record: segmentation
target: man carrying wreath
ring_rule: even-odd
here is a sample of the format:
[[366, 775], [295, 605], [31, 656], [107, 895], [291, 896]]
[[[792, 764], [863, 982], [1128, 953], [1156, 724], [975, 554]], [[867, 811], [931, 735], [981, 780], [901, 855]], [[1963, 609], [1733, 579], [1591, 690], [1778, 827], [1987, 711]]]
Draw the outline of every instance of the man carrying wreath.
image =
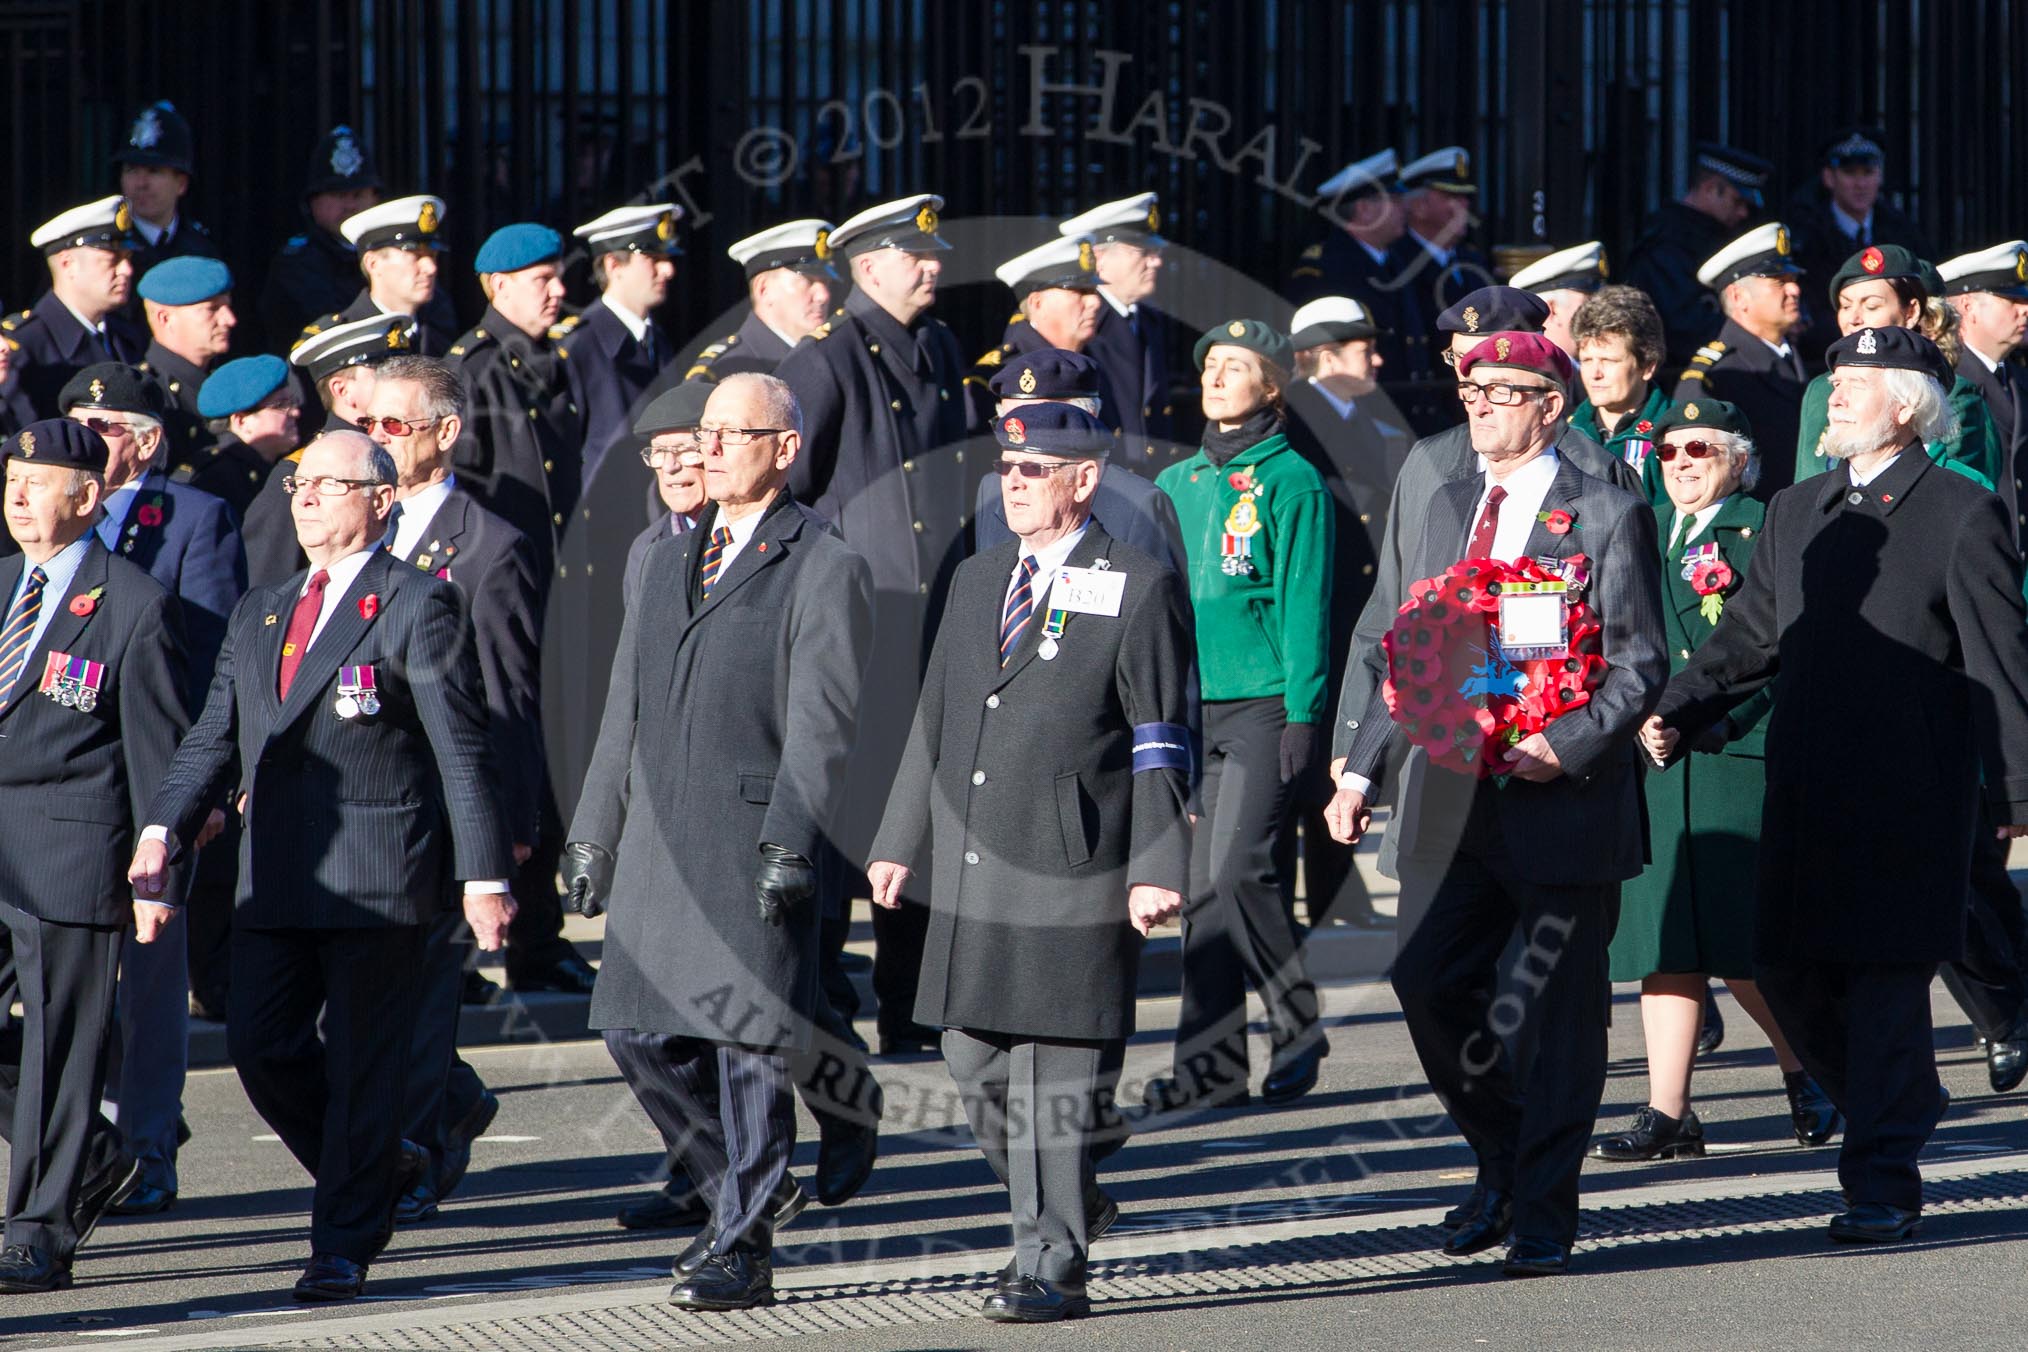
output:
[[[1513, 1236], [1504, 1269], [1511, 1276], [1565, 1272], [1577, 1228], [1579, 1172], [1606, 1072], [1607, 951], [1619, 883], [1642, 870], [1645, 842], [1634, 734], [1658, 699], [1667, 673], [1654, 516], [1640, 497], [1580, 472], [1556, 454], [1577, 376], [1568, 356], [1537, 333], [1492, 333], [1459, 361], [1459, 388], [1482, 473], [1438, 489], [1404, 576], [1434, 577], [1462, 559], [1530, 560], [1567, 579], [1596, 618], [1605, 668], [1585, 700], [1505, 749], [1488, 745], [1497, 773], [1478, 777], [1434, 764], [1421, 746], [1408, 754], [1383, 865], [1430, 899], [1428, 913], [1401, 949], [1392, 980], [1425, 1073], [1479, 1160], [1478, 1181], [1444, 1247], [1454, 1255], [1481, 1252]], [[1368, 825], [1375, 788], [1398, 732], [1382, 690], [1361, 711], [1338, 711], [1357, 731], [1326, 818], [1338, 840], [1356, 841]], [[1570, 604], [1566, 612], [1529, 613], [1530, 643], [1572, 641]], [[1524, 948], [1518, 983], [1496, 998], [1496, 965], [1518, 924]], [[1508, 1038], [1535, 1051], [1524, 1068], [1509, 1063]], [[1489, 624], [1520, 626], [1525, 615], [1504, 605]]]

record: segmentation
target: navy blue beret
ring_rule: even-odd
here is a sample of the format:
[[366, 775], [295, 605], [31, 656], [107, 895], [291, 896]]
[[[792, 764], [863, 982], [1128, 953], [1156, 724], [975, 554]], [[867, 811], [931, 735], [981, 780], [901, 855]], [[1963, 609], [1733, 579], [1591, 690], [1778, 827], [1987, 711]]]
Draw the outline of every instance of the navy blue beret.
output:
[[1080, 353], [1056, 348], [1043, 348], [1008, 358], [989, 382], [992, 393], [999, 398], [1065, 399], [1082, 397], [1099, 398], [1099, 366], [1093, 359]]
[[509, 224], [494, 231], [481, 246], [474, 260], [475, 270], [480, 274], [516, 271], [559, 259], [562, 246], [561, 234], [551, 228], [531, 222]]
[[151, 267], [141, 278], [137, 288], [141, 299], [163, 305], [176, 306], [193, 304], [210, 299], [230, 290], [233, 285], [231, 273], [224, 263], [215, 259], [191, 255], [183, 255], [165, 260]]
[[1827, 365], [1834, 370], [1842, 366], [1854, 366], [1912, 370], [1931, 375], [1948, 391], [1956, 380], [1955, 372], [1934, 343], [1916, 330], [1896, 327], [1862, 329], [1838, 339], [1827, 350]]
[[103, 436], [82, 424], [68, 419], [50, 419], [30, 423], [0, 446], [0, 460], [20, 458], [103, 473], [108, 463], [108, 448]]
[[995, 420], [993, 426], [996, 439], [1003, 448], [1031, 454], [1072, 459], [1104, 459], [1115, 442], [1112, 433], [1098, 420], [1072, 404], [1050, 402], [1022, 406]]
[[198, 397], [198, 412], [204, 419], [221, 418], [253, 409], [288, 380], [289, 364], [278, 356], [263, 354], [229, 361], [212, 371], [201, 386]]
[[1507, 286], [1489, 286], [1473, 291], [1442, 312], [1437, 321], [1437, 328], [1443, 332], [1483, 335], [1499, 332], [1541, 332], [1549, 316], [1549, 306], [1535, 293]]
[[160, 418], [166, 406], [165, 392], [154, 378], [125, 363], [106, 361], [82, 368], [61, 388], [56, 407], [66, 413], [79, 408], [131, 413]]

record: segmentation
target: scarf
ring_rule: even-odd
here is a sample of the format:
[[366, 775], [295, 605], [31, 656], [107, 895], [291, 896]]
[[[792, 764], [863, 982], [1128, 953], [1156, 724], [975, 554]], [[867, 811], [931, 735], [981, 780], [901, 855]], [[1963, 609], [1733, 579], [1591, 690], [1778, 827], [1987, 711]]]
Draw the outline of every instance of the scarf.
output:
[[1208, 423], [1203, 434], [1203, 450], [1215, 466], [1222, 467], [1243, 451], [1282, 431], [1283, 423], [1281, 415], [1272, 405], [1263, 405], [1230, 430], [1222, 430], [1216, 422]]

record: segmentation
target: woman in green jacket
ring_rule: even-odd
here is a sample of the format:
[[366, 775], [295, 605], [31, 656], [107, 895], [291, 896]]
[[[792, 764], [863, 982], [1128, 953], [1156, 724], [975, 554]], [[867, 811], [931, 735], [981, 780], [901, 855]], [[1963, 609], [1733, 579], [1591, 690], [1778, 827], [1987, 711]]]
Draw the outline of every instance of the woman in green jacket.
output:
[[1651, 299], [1636, 287], [1618, 285], [1602, 287], [1579, 306], [1571, 318], [1571, 333], [1586, 397], [1571, 416], [1571, 426], [1595, 439], [1639, 474], [1651, 503], [1660, 510], [1668, 501], [1652, 458], [1655, 422], [1669, 406], [1668, 396], [1652, 380], [1665, 354], [1663, 323]]
[[[1794, 1132], [1801, 1144], [1820, 1145], [1837, 1129], [1838, 1115], [1795, 1057], [1751, 978], [1757, 849], [1764, 784], [1763, 724], [1772, 698], [1762, 693], [1739, 706], [1680, 761], [1664, 771], [1651, 766], [1645, 780], [1651, 863], [1622, 889], [1620, 921], [1609, 951], [1611, 980], [1642, 982], [1641, 1012], [1648, 1056], [1649, 1100], [1628, 1130], [1595, 1140], [1590, 1155], [1610, 1162], [1704, 1155], [1703, 1129], [1689, 1103], [1691, 1075], [1709, 976], [1719, 976], [1773, 1044], [1789, 1098]], [[1680, 672], [1711, 633], [1750, 565], [1765, 518], [1765, 506], [1748, 495], [1758, 472], [1748, 424], [1734, 404], [1699, 398], [1671, 408], [1658, 420], [1655, 456], [1671, 505], [1657, 515], [1663, 543], [1663, 611], [1672, 673]]]
[[1208, 330], [1195, 347], [1207, 427], [1199, 453], [1161, 472], [1156, 485], [1175, 502], [1187, 558], [1202, 698], [1203, 748], [1202, 809], [1193, 844], [1191, 894], [1183, 916], [1183, 988], [1172, 1078], [1150, 1082], [1146, 1102], [1157, 1111], [1185, 1105], [1222, 1106], [1248, 1101], [1245, 987], [1251, 981], [1267, 1008], [1274, 1054], [1260, 1093], [1270, 1103], [1298, 1097], [1314, 1086], [1326, 1043], [1318, 1024], [1317, 1000], [1280, 893], [1273, 848], [1292, 791], [1320, 752], [1319, 733], [1327, 712], [1327, 638], [1334, 542], [1332, 499], [1319, 473], [1291, 446], [1283, 428], [1282, 397], [1293, 361], [1288, 337], [1259, 320], [1235, 319]]

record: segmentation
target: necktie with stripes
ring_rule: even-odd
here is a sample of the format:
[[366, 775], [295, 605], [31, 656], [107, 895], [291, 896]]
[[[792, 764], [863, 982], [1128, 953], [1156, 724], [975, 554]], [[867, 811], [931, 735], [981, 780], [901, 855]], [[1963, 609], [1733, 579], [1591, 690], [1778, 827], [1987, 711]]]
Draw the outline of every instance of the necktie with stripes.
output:
[[1486, 501], [1469, 540], [1465, 558], [1490, 558], [1497, 532], [1500, 504], [1508, 494], [1504, 486], [1494, 485], [1489, 489]]
[[703, 553], [700, 571], [701, 595], [708, 599], [720, 573], [724, 551], [731, 543], [731, 533], [727, 527], [718, 527], [713, 530]]
[[1039, 567], [1033, 554], [1020, 558], [1013, 586], [1009, 593], [1003, 614], [999, 643], [1001, 665], [1005, 665], [1031, 618], [1034, 606], [1032, 583]]
[[9, 612], [4, 631], [0, 631], [0, 709], [11, 702], [14, 687], [26, 666], [46, 581], [45, 571], [37, 566], [30, 569], [27, 584]]

